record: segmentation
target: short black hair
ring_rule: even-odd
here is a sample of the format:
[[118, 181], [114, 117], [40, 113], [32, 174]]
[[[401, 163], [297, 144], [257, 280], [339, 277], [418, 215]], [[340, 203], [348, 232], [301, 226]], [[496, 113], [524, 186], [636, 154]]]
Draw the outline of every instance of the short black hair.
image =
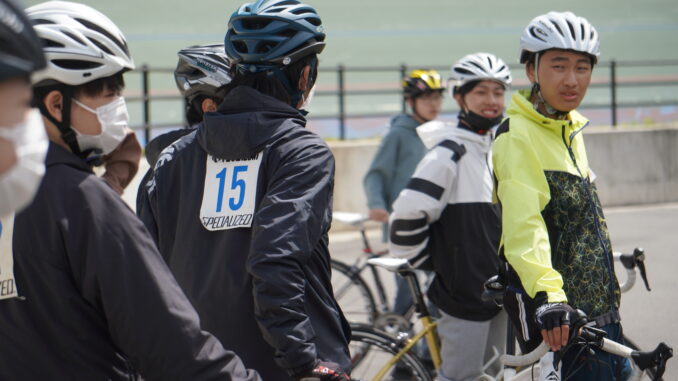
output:
[[455, 86], [453, 90], [453, 94], [458, 94], [462, 96], [463, 96], [472, 91], [482, 80], [474, 80], [469, 82], [468, 82], [461, 86]]
[[[233, 65], [231, 69], [232, 81], [226, 87], [226, 93], [238, 86], [245, 86], [253, 88], [260, 92], [273, 97], [287, 104], [292, 102], [289, 94], [280, 80], [270, 71], [266, 71], [254, 73], [243, 73], [238, 70], [237, 65]], [[311, 85], [314, 84], [317, 78], [317, 72], [318, 62], [316, 53], [306, 56], [291, 64], [283, 68], [282, 71], [287, 78], [289, 82], [295, 89], [301, 77], [302, 72], [305, 67], [314, 63], [314, 67], [311, 67], [309, 79]], [[297, 105], [291, 105], [293, 108]]]
[[120, 92], [124, 89], [125, 85], [123, 73], [121, 72], [111, 76], [97, 79], [93, 81], [77, 86], [72, 86], [60, 83], [43, 86], [33, 87], [33, 106], [37, 107], [42, 103], [47, 95], [54, 90], [61, 91], [65, 88], [71, 88], [73, 96], [86, 95], [84, 96], [94, 97], [102, 94], [106, 91]]

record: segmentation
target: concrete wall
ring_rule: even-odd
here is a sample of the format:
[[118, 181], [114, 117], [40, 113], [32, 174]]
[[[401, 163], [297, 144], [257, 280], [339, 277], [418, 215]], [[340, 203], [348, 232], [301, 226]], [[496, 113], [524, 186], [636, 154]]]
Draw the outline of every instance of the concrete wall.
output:
[[[597, 176], [596, 180], [601, 200], [605, 206], [610, 206], [670, 202], [678, 202], [678, 128], [651, 130], [617, 130], [586, 132], [585, 137], [590, 164]], [[334, 200], [334, 210], [365, 213], [367, 209], [362, 180], [375, 154], [379, 140], [366, 141], [330, 142], [329, 144], [335, 156], [336, 168]], [[126, 190], [124, 197], [133, 209], [139, 181], [149, 166], [143, 159], [140, 170], [135, 180]]]
[[[585, 132], [585, 139], [590, 165], [597, 176], [596, 180], [601, 200], [605, 206], [671, 202], [678, 201], [678, 127], [652, 130], [602, 130]], [[340, 211], [367, 212], [366, 204], [362, 181], [374, 155], [379, 142], [375, 141], [335, 142], [330, 143], [336, 162], [336, 171], [334, 209]]]

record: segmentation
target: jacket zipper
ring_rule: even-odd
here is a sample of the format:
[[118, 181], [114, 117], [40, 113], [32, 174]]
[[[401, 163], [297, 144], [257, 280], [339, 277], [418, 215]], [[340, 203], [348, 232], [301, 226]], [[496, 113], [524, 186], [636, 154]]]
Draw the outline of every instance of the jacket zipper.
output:
[[[609, 255], [609, 251], [602, 236], [601, 230], [595, 204], [593, 201], [593, 196], [588, 179], [584, 177], [578, 166], [571, 144], [574, 138], [586, 125], [578, 130], [569, 135], [570, 143], [568, 145], [565, 135], [565, 127], [564, 124], [561, 128], [562, 133], [561, 133], [563, 142], [567, 149], [570, 157], [581, 179], [587, 194], [590, 208], [593, 214], [597, 237], [598, 237], [600, 244], [604, 251], [603, 253], [609, 277], [608, 287], [610, 294], [612, 311], [617, 312], [615, 293], [614, 280], [614, 275], [610, 261]], [[570, 121], [570, 125], [572, 125], [572, 121]]]

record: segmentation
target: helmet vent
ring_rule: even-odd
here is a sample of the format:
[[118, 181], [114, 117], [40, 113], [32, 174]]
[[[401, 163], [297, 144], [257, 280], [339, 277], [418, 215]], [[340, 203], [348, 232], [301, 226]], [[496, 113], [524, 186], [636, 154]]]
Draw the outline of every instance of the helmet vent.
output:
[[64, 69], [79, 70], [93, 69], [102, 66], [100, 63], [86, 61], [72, 60], [57, 59], [50, 61], [55, 65], [59, 67]]
[[294, 30], [290, 29], [286, 29], [282, 31], [277, 33], [277, 35], [282, 36], [288, 38], [294, 37], [295, 36], [297, 32]]
[[242, 19], [241, 21], [244, 28], [250, 30], [254, 30], [263, 29], [267, 26], [272, 22], [272, 20], [267, 18], [248, 18], [246, 19]]
[[110, 55], [114, 55], [113, 54], [108, 47], [105, 46], [96, 40], [88, 37], [89, 42], [90, 41], [99, 48], [106, 53]]
[[552, 20], [550, 20], [552, 24], [557, 30], [560, 35], [564, 36], [564, 34], [557, 22], [551, 19]]
[[81, 39], [68, 31], [62, 30], [62, 33], [66, 35], [72, 39], [77, 42], [81, 45], [86, 46], [86, 43]]
[[310, 17], [305, 20], [307, 21], [311, 24], [315, 26], [320, 26], [321, 24], [321, 20], [318, 18], [314, 17]]
[[301, 4], [296, 0], [288, 0], [286, 1], [282, 1], [276, 4], [276, 7], [289, 6], [293, 6]]
[[469, 75], [473, 75], [474, 73], [466, 69], [462, 68], [455, 68], [454, 71], [459, 73]]
[[537, 35], [536, 31], [537, 27], [535, 26], [533, 26], [529, 28], [529, 32], [531, 36], [543, 42], [547, 42], [543, 38], [538, 35]]
[[42, 39], [43, 44], [45, 47], [49, 47], [62, 48], [66, 46], [62, 44], [62, 43], [48, 39]]
[[311, 13], [313, 12], [308, 12], [310, 11], [306, 8], [298, 8], [300, 9], [295, 9], [290, 12], [294, 14], [297, 15], [298, 15], [306, 13]]
[[470, 61], [469, 63], [468, 61], [469, 64], [474, 66], [480, 70], [482, 71], [483, 69], [483, 67], [478, 64], [478, 63]]
[[248, 51], [247, 46], [244, 42], [240, 41], [233, 41], [233, 46], [237, 52], [242, 53], [247, 53]]
[[121, 41], [110, 33], [104, 29], [97, 25], [84, 19], [74, 18], [79, 22], [86, 27], [101, 34], [105, 36], [111, 40], [129, 57], [129, 51], [127, 45], [124, 41]]
[[56, 23], [50, 20], [40, 19], [35, 19], [30, 21], [33, 23], [31, 24], [36, 25], [54, 24]]
[[268, 41], [258, 44], [255, 54], [256, 53], [266, 53], [274, 49], [277, 45], [277, 43]]
[[577, 38], [575, 34], [574, 27], [570, 21], [568, 19], [567, 22], [571, 35], [574, 40], [577, 40]]

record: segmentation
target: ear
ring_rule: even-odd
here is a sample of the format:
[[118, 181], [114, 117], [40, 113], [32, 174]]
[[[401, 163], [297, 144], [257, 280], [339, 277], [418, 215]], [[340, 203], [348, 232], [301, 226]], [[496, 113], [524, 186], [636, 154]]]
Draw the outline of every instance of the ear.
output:
[[414, 109], [415, 107], [415, 98], [408, 98], [407, 97], [406, 102], [411, 109]]
[[61, 92], [57, 90], [53, 90], [46, 95], [43, 100], [45, 106], [50, 115], [60, 122], [62, 121], [63, 101], [63, 96]]
[[310, 65], [306, 65], [302, 70], [300, 78], [299, 77], [298, 88], [299, 90], [304, 91], [308, 90], [310, 69]]
[[465, 107], [464, 103], [463, 98], [460, 94], [454, 94], [453, 96], [455, 100], [460, 108], [460, 109], [464, 109]]
[[211, 99], [207, 98], [206, 98], [202, 101], [201, 105], [201, 109], [203, 113], [208, 112], [216, 112], [217, 110], [217, 106], [216, 102]]
[[525, 67], [526, 74], [531, 83], [535, 83], [535, 65], [532, 63], [527, 63]]

